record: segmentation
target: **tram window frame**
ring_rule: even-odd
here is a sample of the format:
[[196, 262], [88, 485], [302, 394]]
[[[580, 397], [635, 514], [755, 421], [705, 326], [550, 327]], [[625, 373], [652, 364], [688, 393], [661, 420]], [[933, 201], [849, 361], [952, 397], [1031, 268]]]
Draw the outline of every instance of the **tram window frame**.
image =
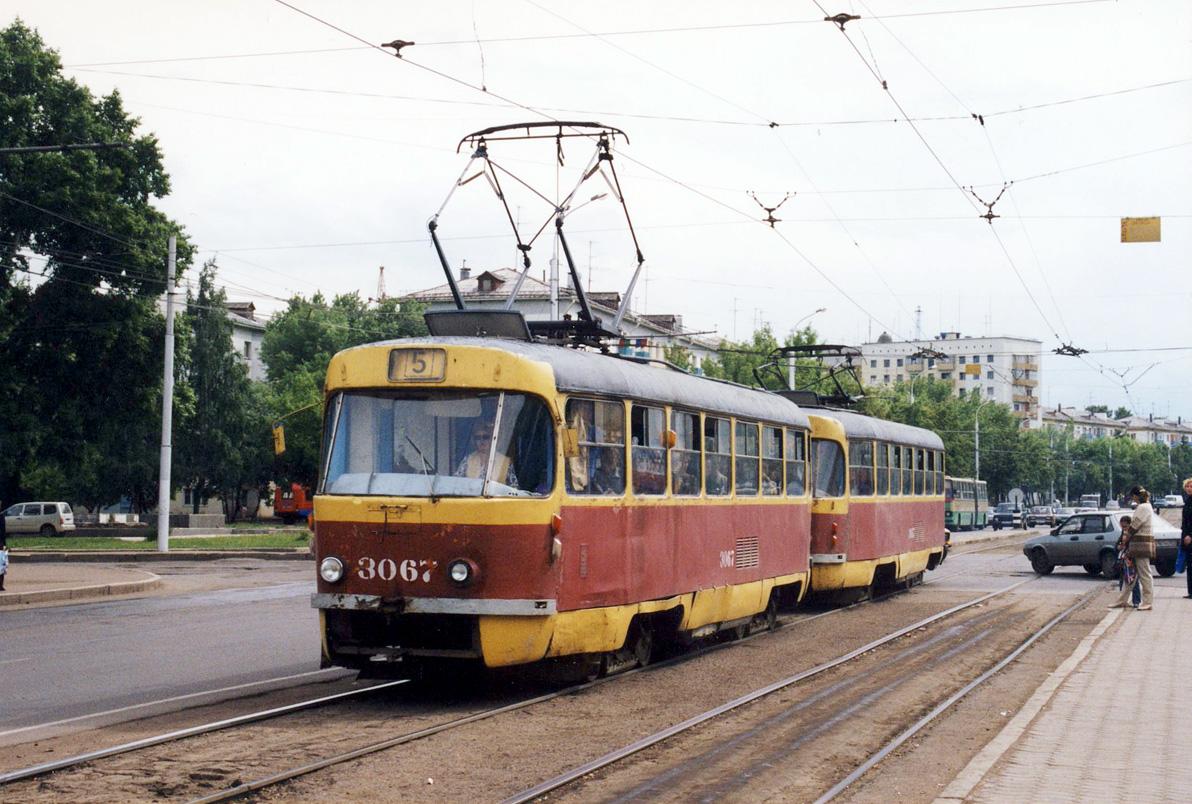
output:
[[913, 480], [913, 448], [904, 445], [900, 447], [902, 454], [902, 492], [904, 496], [908, 496], [913, 495], [914, 491]]
[[786, 436], [787, 445], [786, 452], [786, 490], [787, 496], [802, 496], [806, 494], [808, 489], [807, 478], [807, 435], [806, 431], [794, 429], [786, 429]]
[[763, 496], [779, 496], [783, 494], [785, 489], [784, 481], [785, 447], [785, 441], [782, 428], [762, 424], [761, 439], [761, 489]]
[[874, 493], [874, 483], [873, 440], [849, 440], [848, 445], [848, 463], [850, 487], [850, 496], [872, 497]]
[[[737, 496], [758, 496], [760, 492], [760, 474], [761, 448], [759, 423], [736, 420], [734, 424], [733, 452], [734, 476], [733, 488]], [[743, 451], [743, 446], [745, 450], [752, 449], [752, 452]]]
[[[625, 409], [623, 402], [582, 397], [570, 397], [566, 405], [566, 423], [578, 430], [578, 447], [580, 455], [565, 459], [566, 489], [569, 494], [583, 496], [623, 496], [626, 489], [625, 455], [626, 445]], [[580, 405], [587, 405], [592, 417], [590, 422], [575, 418]], [[578, 488], [573, 484], [581, 465], [585, 474], [584, 487]], [[617, 430], [620, 432], [620, 441], [594, 440]], [[614, 420], [603, 418], [610, 411], [615, 411], [617, 415]], [[611, 466], [611, 472], [603, 466], [607, 457]], [[581, 422], [588, 425], [588, 433], [580, 426]], [[585, 440], [585, 435], [591, 435], [592, 439]], [[605, 412], [600, 415], [596, 414], [599, 409]]]
[[914, 470], [914, 487], [916, 495], [921, 496], [925, 493], [925, 450], [921, 448], [913, 448]]
[[935, 472], [936, 476], [936, 494], [942, 494], [944, 478], [944, 452], [941, 450], [935, 450], [936, 458]]
[[890, 494], [893, 496], [900, 496], [903, 494], [902, 487], [902, 453], [898, 444], [890, 444], [890, 469], [891, 473], [890, 482]]
[[705, 415], [703, 432], [705, 489], [705, 495], [720, 497], [729, 496], [732, 492], [732, 470], [733, 466], [731, 421], [727, 418]]
[[[667, 488], [667, 449], [665, 443], [666, 417], [664, 408], [656, 406], [630, 403], [630, 443], [631, 487], [635, 496], [665, 496]], [[660, 468], [661, 474], [655, 472]]]
[[935, 465], [936, 455], [934, 450], [927, 450], [925, 454], [926, 465], [925, 466], [925, 493], [929, 495], [934, 495], [938, 493], [935, 487], [936, 480], [935, 477]]
[[[842, 446], [834, 440], [812, 438], [812, 492], [814, 497], [821, 499], [843, 498], [847, 492], [847, 461], [846, 454]], [[823, 486], [821, 494], [821, 482], [823, 463], [822, 458], [831, 459], [831, 471], [830, 486]]]
[[876, 449], [876, 494], [886, 496], [890, 494], [889, 447], [891, 446], [886, 442], [877, 442]]
[[[697, 497], [701, 495], [703, 476], [701, 442], [702, 427], [700, 413], [688, 410], [671, 409], [671, 428], [676, 434], [675, 446], [671, 450], [671, 495], [686, 497]], [[680, 485], [683, 479], [694, 480], [694, 491], [690, 482]], [[687, 419], [686, 428], [680, 424], [681, 417]], [[683, 467], [694, 468], [694, 479], [691, 471], [684, 471]]]

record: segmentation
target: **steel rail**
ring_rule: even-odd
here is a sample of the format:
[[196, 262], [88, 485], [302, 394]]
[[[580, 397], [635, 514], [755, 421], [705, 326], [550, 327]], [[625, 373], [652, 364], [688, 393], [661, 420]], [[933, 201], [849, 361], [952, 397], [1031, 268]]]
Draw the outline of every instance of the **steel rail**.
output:
[[1086, 593], [1074, 604], [1053, 618], [994, 665], [952, 695], [872, 755], [852, 772], [817, 799], [814, 804], [825, 804], [835, 798], [896, 749], [979, 686], [994, 676], [1055, 627], [1084, 605], [1103, 589], [1093, 589]]
[[408, 683], [408, 678], [343, 692], [212, 722], [142, 739], [9, 772], [0, 773], [0, 785], [38, 776], [87, 762], [190, 737], [222, 730], [236, 726], [273, 718], [299, 711], [319, 707], [339, 700], [371, 693]]
[[1011, 591], [1036, 579], [1028, 578], [970, 601], [957, 605], [879, 638], [834, 659], [770, 684], [613, 751], [503, 800], [502, 804], [521, 804], [535, 799], [585, 776], [708, 721], [807, 679], [819, 675], [928, 625]]

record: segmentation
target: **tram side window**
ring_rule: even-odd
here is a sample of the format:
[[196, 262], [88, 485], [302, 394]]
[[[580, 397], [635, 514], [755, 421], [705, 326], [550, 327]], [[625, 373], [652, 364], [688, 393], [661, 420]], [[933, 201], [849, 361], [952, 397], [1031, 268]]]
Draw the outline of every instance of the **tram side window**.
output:
[[706, 488], [707, 495], [723, 496], [730, 493], [731, 461], [730, 422], [726, 419], [705, 417], [704, 428]]
[[932, 495], [938, 493], [936, 486], [936, 476], [935, 467], [936, 453], [933, 449], [926, 451], [926, 485], [925, 490], [927, 494]]
[[840, 497], [844, 495], [846, 462], [844, 451], [838, 443], [829, 440], [812, 439], [812, 450], [813, 470], [812, 474], [814, 497]]
[[738, 495], [747, 496], [757, 495], [759, 484], [759, 437], [757, 424], [737, 421], [736, 432], [735, 490]]
[[787, 494], [791, 496], [802, 496], [806, 491], [806, 437], [804, 431], [794, 430], [787, 430], [786, 466]]
[[672, 470], [672, 493], [676, 495], [691, 496], [699, 496], [701, 487], [700, 448], [699, 444], [700, 430], [700, 419], [698, 414], [676, 410], [672, 412], [672, 428], [676, 434], [676, 443], [671, 452]]
[[921, 496], [924, 492], [925, 455], [923, 449], [912, 449], [914, 493]]
[[567, 460], [567, 480], [569, 492], [575, 494], [616, 496], [625, 492], [624, 449], [624, 411], [621, 403], [583, 399], [570, 399], [567, 406], [567, 423], [578, 431], [579, 455]]
[[880, 441], [877, 445], [877, 477], [876, 490], [878, 495], [885, 495], [890, 492], [889, 473], [889, 445]]
[[889, 445], [891, 460], [890, 494], [896, 496], [902, 494], [902, 453], [901, 448], [897, 445]]
[[913, 494], [913, 449], [909, 447], [904, 446], [898, 447], [902, 454], [902, 492], [905, 496]]
[[633, 489], [635, 494], [650, 495], [660, 495], [666, 492], [666, 450], [663, 443], [665, 424], [665, 415], [661, 408], [633, 405], [631, 409], [631, 438]]
[[781, 495], [783, 491], [783, 431], [779, 428], [763, 426], [762, 431], [762, 482], [761, 487], [763, 495]]
[[850, 493], [855, 496], [870, 496], [874, 494], [873, 469], [873, 441], [850, 441], [849, 446], [849, 467], [851, 488]]
[[936, 487], [936, 493], [941, 494], [943, 490], [944, 476], [944, 455], [942, 451], [935, 451], [936, 459], [935, 463]]

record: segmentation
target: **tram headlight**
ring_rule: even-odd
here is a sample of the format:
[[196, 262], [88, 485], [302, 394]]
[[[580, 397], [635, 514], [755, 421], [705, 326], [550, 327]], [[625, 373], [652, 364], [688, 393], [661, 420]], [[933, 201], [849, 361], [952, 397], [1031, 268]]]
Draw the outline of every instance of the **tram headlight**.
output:
[[327, 557], [320, 562], [319, 571], [320, 577], [328, 583], [335, 583], [341, 580], [344, 574], [344, 566], [342, 561], [335, 557]]
[[447, 570], [450, 580], [458, 586], [463, 587], [472, 585], [476, 580], [479, 574], [479, 569], [475, 563], [467, 559], [456, 559], [449, 563]]

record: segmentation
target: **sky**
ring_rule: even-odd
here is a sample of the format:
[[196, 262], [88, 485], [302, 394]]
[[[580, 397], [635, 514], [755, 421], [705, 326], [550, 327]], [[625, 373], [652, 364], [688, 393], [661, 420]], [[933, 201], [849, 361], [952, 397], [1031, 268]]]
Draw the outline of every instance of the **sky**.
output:
[[[0, 25], [19, 17], [59, 52], [67, 74], [100, 95], [118, 88], [129, 112], [160, 140], [173, 190], [159, 205], [185, 227], [204, 259], [216, 258], [231, 300], [253, 301], [266, 316], [294, 294], [376, 293], [380, 265], [389, 296], [444, 283], [425, 225], [435, 213], [449, 263], [478, 270], [515, 266], [515, 240], [500, 202], [483, 177], [452, 190], [470, 160], [463, 136], [491, 126], [545, 120], [592, 121], [619, 128], [613, 163], [646, 263], [632, 302], [637, 311], [681, 314], [687, 329], [741, 339], [766, 322], [780, 337], [802, 321], [829, 342], [859, 344], [887, 331], [896, 339], [929, 338], [941, 332], [1028, 337], [1042, 341], [1041, 393], [1045, 406], [1126, 405], [1136, 413], [1192, 417], [1192, 9], [1187, 0], [920, 0], [916, 2], [548, 2], [544, 0], [439, 0], [435, 3], [306, 0], [0, 1]], [[529, 239], [576, 184], [595, 148], [589, 139], [566, 139], [560, 167], [554, 140], [489, 143], [511, 214]], [[598, 173], [580, 188], [565, 226], [582, 278], [593, 290], [626, 290], [636, 262], [623, 213]], [[1160, 243], [1120, 243], [1120, 218], [1161, 216]], [[547, 271], [555, 245], [550, 226], [530, 250], [534, 276]], [[375, 45], [397, 39], [411, 41], [399, 59]], [[1090, 352], [1079, 358], [1050, 353], [1065, 343]], [[840, 13], [860, 16], [840, 27], [823, 19]]]

